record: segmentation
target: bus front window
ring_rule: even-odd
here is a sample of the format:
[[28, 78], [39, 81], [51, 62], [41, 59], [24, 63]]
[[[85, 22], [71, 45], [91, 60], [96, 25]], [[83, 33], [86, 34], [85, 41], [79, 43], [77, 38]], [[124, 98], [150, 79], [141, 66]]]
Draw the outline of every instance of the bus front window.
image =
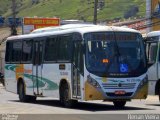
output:
[[130, 33], [116, 32], [115, 34], [110, 32], [111, 33], [102, 32], [104, 33], [89, 33], [84, 35], [85, 39], [87, 48], [86, 53], [86, 66], [89, 72], [102, 77], [111, 76], [135, 76], [139, 75], [143, 72], [144, 72], [146, 65], [144, 50], [141, 35], [137, 33]]

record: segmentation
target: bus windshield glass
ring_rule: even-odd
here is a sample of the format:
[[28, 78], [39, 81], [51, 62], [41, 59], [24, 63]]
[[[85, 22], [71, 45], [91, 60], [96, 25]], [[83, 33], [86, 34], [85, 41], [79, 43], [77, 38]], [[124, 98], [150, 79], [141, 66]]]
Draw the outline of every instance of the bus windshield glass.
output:
[[115, 77], [115, 76], [120, 77], [129, 76], [127, 77], [134, 76], [138, 76], [146, 72], [146, 66], [147, 68], [146, 61], [146, 56], [145, 54], [143, 40], [142, 36], [138, 33], [126, 32], [98, 32], [94, 33], [86, 33], [84, 36], [85, 41], [86, 45], [86, 66], [88, 71], [93, 74], [103, 77]]

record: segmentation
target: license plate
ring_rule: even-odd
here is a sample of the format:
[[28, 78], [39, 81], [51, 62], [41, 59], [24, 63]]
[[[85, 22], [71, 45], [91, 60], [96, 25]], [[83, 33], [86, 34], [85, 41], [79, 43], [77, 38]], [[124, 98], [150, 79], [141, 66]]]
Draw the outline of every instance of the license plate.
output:
[[123, 95], [127, 93], [124, 91], [115, 91], [115, 94], [118, 95]]

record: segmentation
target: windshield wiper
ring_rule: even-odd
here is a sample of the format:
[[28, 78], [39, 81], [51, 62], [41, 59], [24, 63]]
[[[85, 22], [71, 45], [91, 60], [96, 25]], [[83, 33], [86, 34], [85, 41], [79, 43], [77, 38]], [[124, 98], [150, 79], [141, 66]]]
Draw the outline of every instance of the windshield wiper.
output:
[[116, 58], [116, 63], [120, 64], [118, 63], [120, 63], [119, 60], [119, 56], [122, 56], [120, 54], [119, 47], [117, 41], [115, 32], [113, 32], [114, 40], [114, 46], [113, 44], [114, 50], [113, 55], [111, 57], [109, 61], [111, 61], [107, 64], [106, 65], [106, 71], [108, 71], [113, 63], [115, 64], [115, 56]]
[[131, 65], [129, 64], [127, 56], [123, 59], [123, 57], [120, 52], [120, 49], [118, 45], [116, 34], [117, 33], [113, 32], [114, 38], [114, 44], [115, 42], [114, 46], [115, 54], [114, 52], [113, 56], [110, 61], [110, 65], [109, 63], [107, 67], [108, 70], [113, 63], [116, 57], [116, 64], [118, 64], [118, 71], [124, 73], [128, 72], [128, 67], [132, 68], [131, 67]]

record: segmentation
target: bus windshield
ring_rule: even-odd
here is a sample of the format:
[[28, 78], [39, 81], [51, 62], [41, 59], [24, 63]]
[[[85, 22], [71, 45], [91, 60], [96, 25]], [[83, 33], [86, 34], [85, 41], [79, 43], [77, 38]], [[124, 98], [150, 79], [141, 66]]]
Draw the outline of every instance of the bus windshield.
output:
[[138, 76], [146, 72], [146, 66], [147, 68], [146, 62], [146, 58], [144, 48], [143, 40], [142, 36], [138, 33], [124, 32], [97, 32], [95, 33], [86, 33], [84, 36], [85, 41], [87, 49], [86, 50], [86, 66], [87, 70], [93, 74], [103, 77], [116, 77], [114, 76], [121, 77], [127, 76], [129, 77], [134, 76]]

